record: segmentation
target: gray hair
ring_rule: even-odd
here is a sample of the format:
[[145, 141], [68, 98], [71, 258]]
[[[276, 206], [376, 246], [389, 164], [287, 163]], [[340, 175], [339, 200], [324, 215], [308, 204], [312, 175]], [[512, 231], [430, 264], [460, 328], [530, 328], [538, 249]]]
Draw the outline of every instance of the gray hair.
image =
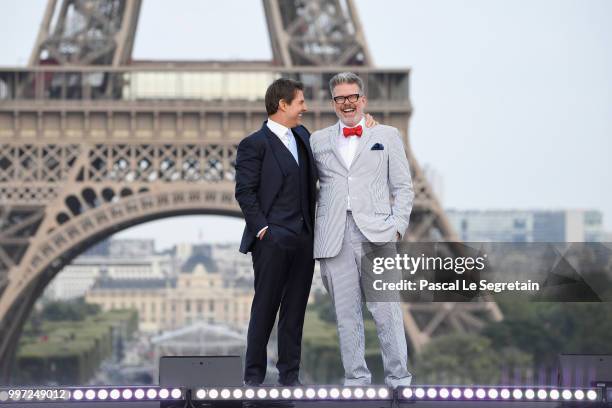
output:
[[345, 83], [350, 84], [358, 84], [359, 92], [362, 96], [365, 92], [363, 80], [355, 74], [351, 72], [342, 72], [335, 75], [330, 79], [329, 84], [330, 92], [333, 97], [334, 95], [333, 90], [337, 85]]

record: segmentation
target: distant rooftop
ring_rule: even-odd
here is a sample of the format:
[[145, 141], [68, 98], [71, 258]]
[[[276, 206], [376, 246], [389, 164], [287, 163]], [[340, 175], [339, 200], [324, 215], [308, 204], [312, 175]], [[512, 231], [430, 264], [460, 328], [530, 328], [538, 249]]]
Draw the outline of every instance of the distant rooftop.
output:
[[158, 289], [162, 289], [168, 287], [176, 288], [176, 278], [152, 279], [114, 279], [104, 278], [99, 280], [94, 284], [93, 289], [105, 289], [110, 290], [114, 289], [133, 290], [141, 289], [145, 290]]
[[213, 259], [206, 255], [202, 253], [196, 253], [189, 257], [184, 263], [181, 268], [181, 273], [192, 273], [198, 264], [203, 264], [206, 270], [210, 273], [218, 273], [218, 268], [216, 263]]

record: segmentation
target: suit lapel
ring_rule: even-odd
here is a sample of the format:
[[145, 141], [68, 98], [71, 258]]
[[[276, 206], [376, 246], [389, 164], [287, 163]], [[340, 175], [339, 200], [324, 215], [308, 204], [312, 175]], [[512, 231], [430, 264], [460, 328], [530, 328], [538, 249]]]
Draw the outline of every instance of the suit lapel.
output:
[[316, 175], [316, 168], [314, 163], [313, 156], [311, 149], [310, 143], [302, 133], [296, 130], [292, 129], [292, 133], [293, 133], [297, 143], [298, 143], [298, 150], [300, 141], [302, 142], [302, 146], [306, 149], [306, 154], [309, 165], [309, 168], [312, 175]]
[[369, 146], [369, 141], [372, 136], [372, 129], [368, 128], [365, 125], [363, 128], [363, 133], [356, 152], [354, 157], [352, 161], [352, 165], [356, 162], [360, 155], [367, 146]]
[[[289, 151], [275, 134], [268, 128], [266, 123], [264, 122], [263, 130], [268, 140], [268, 143], [280, 169], [285, 176], [287, 175], [289, 170], [290, 170], [288, 166], [297, 165], [294, 160], [291, 153]], [[287, 155], [290, 157], [293, 162], [293, 164], [287, 159]], [[284, 154], [284, 149], [287, 154]]]
[[329, 132], [328, 137], [329, 142], [336, 157], [341, 166], [348, 172], [349, 170], [341, 154], [339, 149], [337, 140], [339, 133], [340, 125], [339, 121], [336, 125], [329, 128], [328, 129]]

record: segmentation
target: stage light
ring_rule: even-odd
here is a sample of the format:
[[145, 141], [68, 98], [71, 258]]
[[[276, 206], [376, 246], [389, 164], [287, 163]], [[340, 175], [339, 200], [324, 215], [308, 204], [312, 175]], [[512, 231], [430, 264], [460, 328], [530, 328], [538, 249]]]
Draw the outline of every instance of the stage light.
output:
[[168, 389], [153, 387], [139, 387], [121, 386], [118, 388], [112, 388], [103, 386], [91, 387], [87, 388], [83, 387], [73, 386], [74, 387], [31, 388], [24, 391], [19, 390], [14, 396], [0, 386], [0, 397], [4, 391], [6, 394], [6, 400], [24, 401], [28, 400], [39, 401], [54, 401], [61, 400], [84, 401], [90, 402], [99, 401], [115, 401], [150, 400], [150, 401], [166, 399], [170, 397], [174, 399], [183, 399], [183, 390], [179, 388], [174, 389], [170, 392]]
[[289, 399], [291, 396], [291, 390], [286, 388], [281, 391], [281, 396], [285, 399]]
[[379, 398], [384, 399], [388, 398], [389, 396], [389, 390], [386, 388], [379, 388], [378, 393]]
[[82, 400], [84, 395], [82, 390], [75, 390], [73, 393], [73, 399], [78, 400]]
[[554, 400], [558, 400], [560, 395], [559, 391], [555, 389], [552, 389], [549, 394], [551, 399]]
[[340, 394], [340, 393], [339, 389], [335, 388], [332, 388], [329, 392], [330, 397], [334, 399], [335, 399], [339, 398]]
[[327, 398], [328, 395], [328, 391], [324, 388], [320, 388], [317, 393], [318, 398], [323, 399]]
[[301, 399], [304, 395], [304, 393], [302, 389], [300, 388], [295, 388], [293, 392], [293, 397], [297, 399]]
[[348, 399], [351, 398], [352, 393], [350, 388], [343, 388], [341, 394], [344, 399]]
[[588, 390], [586, 394], [588, 400], [593, 401], [597, 398], [597, 394], [596, 391], [592, 390]]
[[233, 398], [236, 399], [241, 399], [243, 395], [243, 391], [240, 389], [234, 389], [233, 392]]
[[247, 389], [245, 392], [245, 397], [248, 399], [253, 399], [255, 396], [255, 391], [252, 389]]
[[219, 393], [215, 388], [208, 390], [208, 397], [211, 399], [217, 399], [219, 395]]
[[372, 399], [376, 397], [376, 390], [372, 388], [368, 388], [366, 391], [366, 397], [369, 397], [367, 398]]
[[231, 393], [229, 389], [223, 389], [220, 394], [222, 399], [229, 399], [231, 397]]
[[[553, 388], [527, 388], [523, 386], [499, 388], [479, 387], [480, 388], [466, 387], [458, 387], [448, 388], [440, 386], [430, 386], [428, 387], [400, 387], [398, 391], [400, 398], [405, 399], [432, 400], [445, 400], [449, 398], [456, 400], [483, 400], [544, 401], [552, 400], [577, 401], [596, 401], [601, 398], [596, 389], [566, 389], [562, 390]], [[379, 398], [385, 400], [390, 394], [388, 388], [380, 388], [379, 391], [387, 390], [385, 394], [379, 394], [375, 396], [373, 392], [376, 388], [364, 388], [367, 399]], [[359, 393], [353, 396], [359, 398]]]
[[277, 399], [279, 397], [280, 393], [278, 389], [274, 388], [270, 390], [269, 393], [270, 398], [275, 399]]
[[265, 399], [267, 395], [267, 393], [266, 389], [262, 388], [259, 388], [257, 391], [257, 397], [260, 399]]
[[[198, 389], [196, 392], [196, 398], [199, 399], [204, 399], [206, 396], [206, 391], [203, 389]], [[161, 395], [161, 390], [160, 392], [160, 397]]]
[[310, 388], [308, 388], [305, 392], [305, 394], [308, 399], [312, 399], [315, 398], [316, 394], [316, 391], [314, 389]]
[[365, 393], [363, 389], [361, 388], [355, 388], [353, 393], [355, 398], [359, 399], [363, 398]]
[[124, 389], [122, 393], [122, 398], [126, 400], [130, 400], [132, 398], [133, 394], [133, 392], [129, 389]]

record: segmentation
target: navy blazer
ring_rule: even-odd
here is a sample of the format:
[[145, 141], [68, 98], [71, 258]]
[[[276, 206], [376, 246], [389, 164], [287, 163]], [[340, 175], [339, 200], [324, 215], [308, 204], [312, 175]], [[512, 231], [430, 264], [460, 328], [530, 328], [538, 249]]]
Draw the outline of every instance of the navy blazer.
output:
[[[271, 138], [278, 138], [267, 126], [267, 119], [261, 129], [243, 139], [238, 146], [235, 169], [236, 169], [236, 181], [235, 196], [246, 220], [246, 225], [240, 247], [240, 252], [245, 253], [251, 251], [257, 233], [268, 224], [267, 217], [277, 195], [281, 189], [286, 171], [283, 167], [286, 162], [279, 159], [277, 143], [270, 143]], [[311, 218], [311, 225], [314, 225], [317, 174], [309, 140], [311, 133], [302, 125], [291, 129], [293, 133], [297, 143], [301, 143], [306, 150], [308, 157], [310, 180], [308, 200]]]

